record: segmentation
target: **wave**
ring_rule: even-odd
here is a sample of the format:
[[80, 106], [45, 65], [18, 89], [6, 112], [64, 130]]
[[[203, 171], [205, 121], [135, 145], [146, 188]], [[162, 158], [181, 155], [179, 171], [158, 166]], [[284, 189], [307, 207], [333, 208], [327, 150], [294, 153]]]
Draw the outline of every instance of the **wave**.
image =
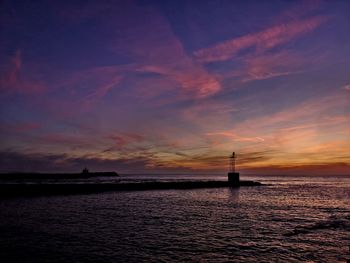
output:
[[295, 227], [293, 231], [285, 233], [284, 236], [293, 236], [301, 234], [307, 234], [315, 231], [327, 229], [334, 229], [332, 230], [340, 229], [348, 231], [350, 231], [350, 214], [348, 215], [347, 215], [343, 218], [337, 218], [331, 217], [327, 220], [322, 221], [309, 225], [299, 226]]

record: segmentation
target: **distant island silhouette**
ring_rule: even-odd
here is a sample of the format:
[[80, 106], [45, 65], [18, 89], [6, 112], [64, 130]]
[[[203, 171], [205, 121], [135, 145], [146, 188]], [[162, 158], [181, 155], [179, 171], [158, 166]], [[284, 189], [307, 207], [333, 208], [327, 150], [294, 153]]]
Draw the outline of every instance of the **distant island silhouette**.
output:
[[12, 179], [16, 180], [23, 179], [79, 179], [95, 177], [106, 177], [106, 176], [110, 177], [119, 176], [119, 174], [113, 171], [111, 172], [91, 172], [86, 168], [85, 168], [79, 173], [44, 173], [26, 172], [22, 173], [20, 172], [6, 173], [0, 174], [0, 179]]

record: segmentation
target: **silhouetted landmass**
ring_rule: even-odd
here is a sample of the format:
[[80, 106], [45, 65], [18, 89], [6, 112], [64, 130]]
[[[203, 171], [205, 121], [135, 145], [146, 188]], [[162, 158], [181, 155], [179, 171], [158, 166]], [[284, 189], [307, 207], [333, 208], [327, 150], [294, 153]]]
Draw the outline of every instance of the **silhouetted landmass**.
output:
[[0, 196], [3, 197], [26, 196], [55, 195], [61, 195], [84, 194], [114, 191], [132, 191], [155, 190], [180, 189], [188, 189], [211, 188], [229, 187], [250, 186], [258, 186], [262, 185], [261, 183], [252, 181], [240, 181], [239, 185], [234, 185], [227, 181], [190, 181], [186, 182], [153, 182], [131, 183], [104, 183], [70, 184], [50, 184], [46, 183], [36, 184], [0, 184]]
[[0, 174], [0, 179], [20, 180], [21, 179], [74, 179], [89, 178], [94, 177], [119, 176], [118, 173], [114, 172], [84, 172], [80, 173], [8, 173]]

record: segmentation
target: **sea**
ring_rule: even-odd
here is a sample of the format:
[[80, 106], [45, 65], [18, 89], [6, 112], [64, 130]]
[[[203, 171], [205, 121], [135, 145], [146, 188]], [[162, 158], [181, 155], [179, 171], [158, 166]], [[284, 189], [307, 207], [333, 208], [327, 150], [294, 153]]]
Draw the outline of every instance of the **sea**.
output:
[[[97, 193], [91, 194], [8, 198], [0, 200], [0, 262], [7, 262], [350, 262], [350, 176], [244, 176], [240, 179], [259, 181], [266, 185], [253, 187], [200, 189], [186, 190], [153, 190]], [[62, 182], [73, 183], [114, 183], [158, 181], [215, 180], [226, 180], [226, 175], [146, 175], [122, 175], [117, 178], [110, 177], [68, 180]], [[58, 180], [47, 180], [46, 183], [62, 183]], [[33, 180], [25, 183], [43, 183]]]

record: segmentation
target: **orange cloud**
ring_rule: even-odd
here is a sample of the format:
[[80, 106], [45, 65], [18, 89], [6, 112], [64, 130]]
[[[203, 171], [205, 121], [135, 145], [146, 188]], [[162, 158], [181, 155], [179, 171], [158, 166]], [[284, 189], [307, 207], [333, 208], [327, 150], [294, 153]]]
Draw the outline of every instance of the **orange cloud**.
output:
[[[311, 99], [295, 106], [268, 116], [261, 117], [247, 120], [238, 124], [241, 127], [248, 127], [256, 129], [264, 127], [272, 126], [276, 128], [286, 128], [290, 127], [293, 123], [302, 121], [307, 122], [309, 125], [311, 120], [313, 123], [322, 124], [323, 122], [330, 121], [330, 119], [327, 119], [329, 114], [326, 115], [327, 112], [330, 112], [336, 108], [347, 108], [348, 102], [347, 98], [343, 96], [337, 95], [327, 96], [315, 99]], [[343, 118], [337, 120], [339, 121], [343, 120]], [[284, 126], [289, 125], [286, 127]]]
[[224, 61], [230, 59], [240, 51], [250, 47], [255, 47], [257, 51], [264, 51], [270, 49], [294, 39], [314, 30], [327, 21], [329, 18], [325, 16], [316, 16], [311, 18], [291, 22], [271, 27], [265, 30], [229, 40], [218, 44], [212, 47], [202, 49], [195, 52], [194, 55], [199, 61], [206, 62]]
[[232, 132], [215, 132], [213, 133], [206, 133], [206, 135], [211, 136], [222, 136], [231, 138], [235, 141], [242, 142], [261, 142], [266, 141], [261, 137], [245, 137], [239, 136], [236, 134]]
[[217, 131], [212, 131], [210, 125], [203, 128], [208, 132], [203, 133], [210, 138], [211, 147], [220, 153], [228, 152], [234, 149], [241, 154], [248, 156], [257, 151], [268, 151], [261, 154], [269, 158], [249, 159], [244, 160], [244, 164], [243, 168], [254, 167], [274, 166], [278, 165], [285, 166], [286, 163], [293, 166], [298, 165], [318, 164], [331, 165], [338, 161], [350, 162], [350, 157], [348, 153], [350, 148], [350, 141], [348, 136], [350, 129], [349, 120], [350, 116], [339, 115], [340, 112], [347, 107], [348, 102], [346, 97], [339, 95], [327, 96], [320, 98], [314, 98], [271, 115], [254, 118], [250, 118], [233, 124], [230, 129], [224, 129]]

